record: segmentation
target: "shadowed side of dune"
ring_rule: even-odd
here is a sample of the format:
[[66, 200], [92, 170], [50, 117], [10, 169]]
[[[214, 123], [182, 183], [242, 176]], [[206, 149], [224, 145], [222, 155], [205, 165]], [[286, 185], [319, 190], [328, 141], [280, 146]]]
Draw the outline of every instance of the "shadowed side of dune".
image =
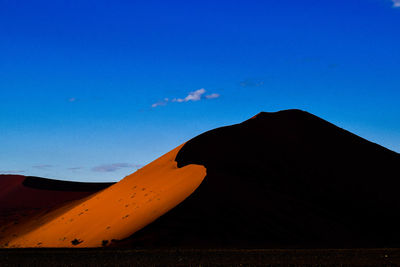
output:
[[152, 247], [174, 246], [181, 247], [365, 247], [400, 246], [399, 214], [400, 200], [398, 196], [400, 182], [400, 155], [361, 138], [313, 115], [299, 110], [288, 110], [274, 113], [262, 113], [242, 123], [209, 131], [187, 142], [179, 152], [176, 158], [179, 168], [191, 164], [198, 164], [206, 167], [208, 174], [198, 189], [182, 203], [156, 221], [117, 245], [121, 246]]
[[0, 175], [0, 213], [5, 210], [13, 210], [23, 208], [33, 208], [37, 209], [50, 207], [66, 201], [74, 200], [82, 198], [106, 188], [115, 183], [90, 183], [56, 180], [44, 178], [15, 175]]
[[31, 176], [27, 176], [24, 180], [22, 184], [26, 187], [43, 190], [60, 191], [83, 192], [95, 192], [106, 188], [110, 186], [115, 183], [104, 182], [102, 183], [96, 183], [68, 181], [57, 180], [37, 177]]

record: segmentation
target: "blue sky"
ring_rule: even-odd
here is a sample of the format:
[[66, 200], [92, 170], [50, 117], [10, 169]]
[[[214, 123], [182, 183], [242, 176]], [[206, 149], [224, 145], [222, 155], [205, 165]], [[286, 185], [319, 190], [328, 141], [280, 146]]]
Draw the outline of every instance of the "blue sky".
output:
[[243, 121], [261, 111], [274, 111], [291, 108], [304, 109], [370, 140], [400, 153], [400, 0], [272, 1], [101, 1], [22, 1], [0, 0], [0, 173], [12, 173], [78, 181], [117, 181], [189, 139], [207, 130]]

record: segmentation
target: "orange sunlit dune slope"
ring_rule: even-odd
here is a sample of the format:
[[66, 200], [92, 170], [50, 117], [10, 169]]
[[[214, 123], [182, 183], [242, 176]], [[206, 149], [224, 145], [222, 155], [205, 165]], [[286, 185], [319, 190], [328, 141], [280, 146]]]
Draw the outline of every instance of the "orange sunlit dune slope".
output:
[[20, 225], [20, 233], [25, 232], [19, 235], [17, 225], [14, 230], [17, 234], [7, 243], [7, 247], [97, 247], [108, 244], [113, 240], [124, 239], [153, 221], [173, 208], [190, 195], [200, 185], [206, 174], [206, 169], [200, 165], [189, 165], [179, 169], [175, 160], [176, 155], [182, 146], [180, 146], [112, 186], [77, 203], [73, 206], [59, 208], [46, 215], [49, 220], [39, 225], [32, 224], [28, 232], [26, 226]]

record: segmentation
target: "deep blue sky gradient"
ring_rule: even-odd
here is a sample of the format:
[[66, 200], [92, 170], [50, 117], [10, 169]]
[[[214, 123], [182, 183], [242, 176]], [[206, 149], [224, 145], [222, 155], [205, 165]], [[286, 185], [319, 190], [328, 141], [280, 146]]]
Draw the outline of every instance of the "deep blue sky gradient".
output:
[[[261, 111], [274, 111], [290, 108], [304, 109], [374, 142], [400, 153], [400, 8], [395, 8], [391, 0], [303, 1], [116, 1], [22, 1], [0, 0], [0, 173], [17, 173], [69, 180], [94, 181], [118, 180], [191, 138], [210, 129], [243, 121]], [[204, 94], [219, 93], [219, 98], [184, 102], [171, 102], [173, 98], [185, 98], [189, 93], [202, 88], [208, 91]], [[165, 98], [170, 98], [165, 106], [150, 107]]]

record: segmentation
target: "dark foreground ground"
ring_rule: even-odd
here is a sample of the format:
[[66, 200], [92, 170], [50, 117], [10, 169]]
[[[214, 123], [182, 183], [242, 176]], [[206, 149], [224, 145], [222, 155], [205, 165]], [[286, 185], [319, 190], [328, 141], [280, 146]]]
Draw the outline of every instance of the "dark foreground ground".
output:
[[395, 266], [400, 265], [400, 249], [221, 249], [167, 249], [147, 250], [125, 249], [1, 249], [0, 254], [0, 266], [293, 266]]

